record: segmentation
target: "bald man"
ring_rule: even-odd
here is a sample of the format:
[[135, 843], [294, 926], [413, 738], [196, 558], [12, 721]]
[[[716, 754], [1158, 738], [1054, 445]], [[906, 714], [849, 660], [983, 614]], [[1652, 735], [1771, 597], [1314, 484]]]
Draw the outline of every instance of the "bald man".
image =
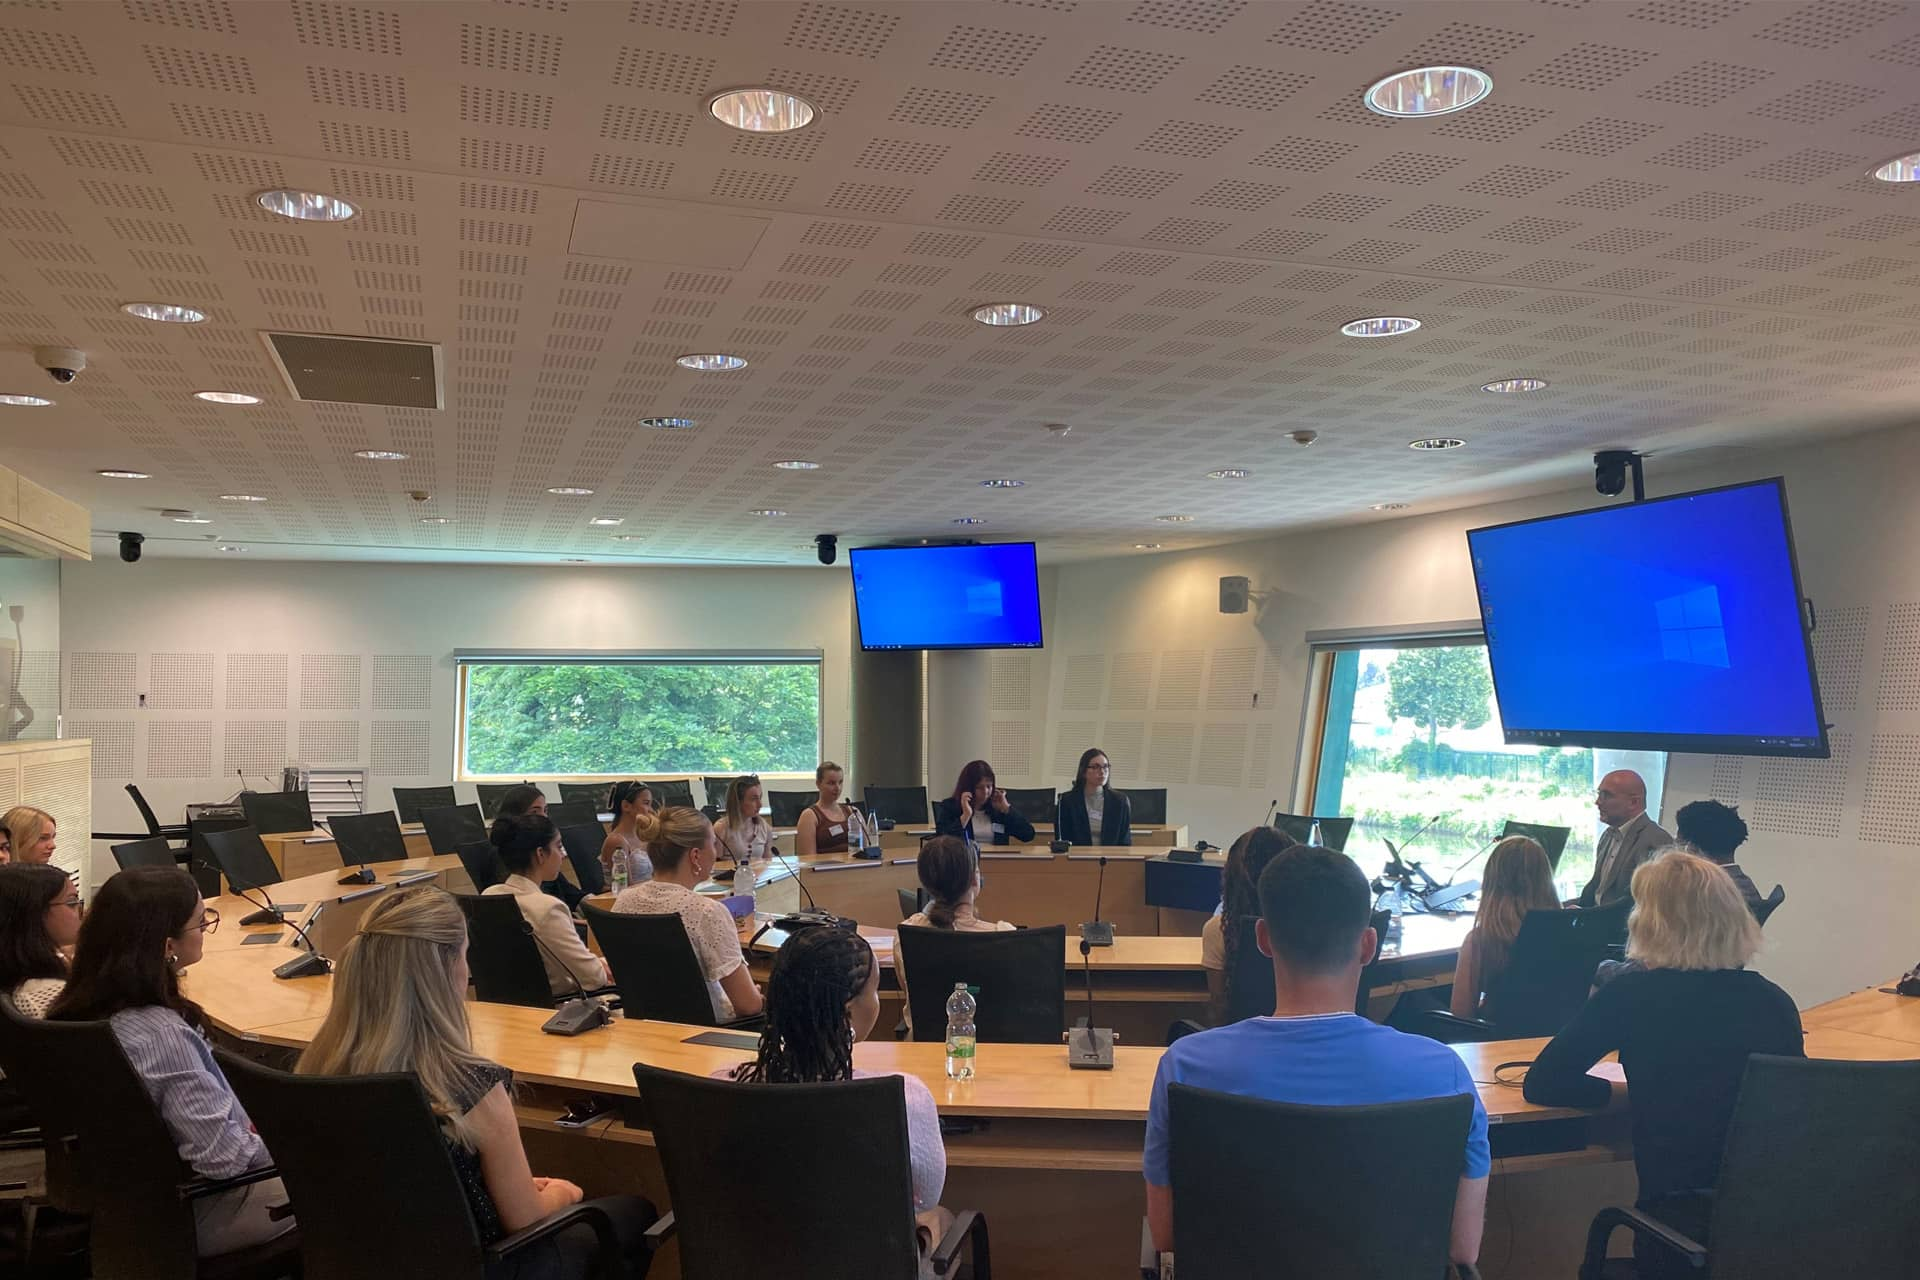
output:
[[1673, 843], [1673, 837], [1647, 815], [1645, 782], [1636, 772], [1619, 769], [1603, 777], [1596, 791], [1596, 811], [1606, 827], [1597, 846], [1594, 876], [1573, 905], [1585, 908], [1610, 906], [1628, 898], [1633, 872], [1653, 853]]

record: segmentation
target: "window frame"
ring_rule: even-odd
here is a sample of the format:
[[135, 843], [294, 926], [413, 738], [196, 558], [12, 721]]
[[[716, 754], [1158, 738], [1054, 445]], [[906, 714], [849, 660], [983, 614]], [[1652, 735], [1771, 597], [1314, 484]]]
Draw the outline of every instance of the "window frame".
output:
[[[512, 665], [550, 666], [567, 665], [623, 666], [634, 665], [691, 666], [805, 665], [814, 667], [816, 687], [815, 760], [823, 759], [827, 696], [825, 651], [820, 649], [631, 649], [454, 649], [455, 691], [452, 777], [455, 782], [520, 782], [531, 776], [527, 771], [510, 774], [476, 773], [465, 768], [468, 737], [467, 703], [471, 670], [475, 666]], [[603, 773], [558, 773], [536, 770], [541, 780], [595, 782], [636, 776], [632, 770]], [[802, 780], [811, 786], [815, 773], [808, 771], [762, 771], [757, 775], [766, 780], [784, 782]], [[701, 778], [709, 771], [657, 771], [644, 774], [652, 779]]]

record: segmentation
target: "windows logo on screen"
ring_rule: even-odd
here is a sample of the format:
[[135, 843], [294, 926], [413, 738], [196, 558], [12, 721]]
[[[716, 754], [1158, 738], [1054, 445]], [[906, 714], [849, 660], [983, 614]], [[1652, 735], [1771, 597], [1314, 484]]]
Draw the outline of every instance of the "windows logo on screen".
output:
[[1718, 589], [1709, 585], [1655, 601], [1663, 656], [1667, 660], [1726, 668], [1730, 665]]

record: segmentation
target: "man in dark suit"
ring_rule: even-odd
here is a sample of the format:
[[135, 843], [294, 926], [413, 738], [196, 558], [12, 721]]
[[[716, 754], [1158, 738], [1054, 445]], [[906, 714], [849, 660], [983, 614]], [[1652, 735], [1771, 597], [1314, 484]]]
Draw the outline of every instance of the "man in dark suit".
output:
[[1606, 827], [1597, 846], [1594, 875], [1579, 897], [1569, 905], [1587, 908], [1611, 906], [1629, 898], [1632, 874], [1649, 856], [1673, 843], [1673, 837], [1647, 815], [1645, 781], [1632, 770], [1616, 770], [1603, 777], [1596, 791], [1596, 810]]

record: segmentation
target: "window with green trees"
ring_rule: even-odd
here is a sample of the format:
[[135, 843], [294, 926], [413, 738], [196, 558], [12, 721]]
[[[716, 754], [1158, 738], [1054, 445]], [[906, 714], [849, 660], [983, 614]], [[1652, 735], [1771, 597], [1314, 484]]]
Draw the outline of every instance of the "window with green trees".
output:
[[817, 660], [680, 659], [591, 661], [559, 660], [461, 661], [462, 776], [520, 778], [537, 775], [637, 775], [686, 773], [811, 772], [820, 759], [820, 667]]

